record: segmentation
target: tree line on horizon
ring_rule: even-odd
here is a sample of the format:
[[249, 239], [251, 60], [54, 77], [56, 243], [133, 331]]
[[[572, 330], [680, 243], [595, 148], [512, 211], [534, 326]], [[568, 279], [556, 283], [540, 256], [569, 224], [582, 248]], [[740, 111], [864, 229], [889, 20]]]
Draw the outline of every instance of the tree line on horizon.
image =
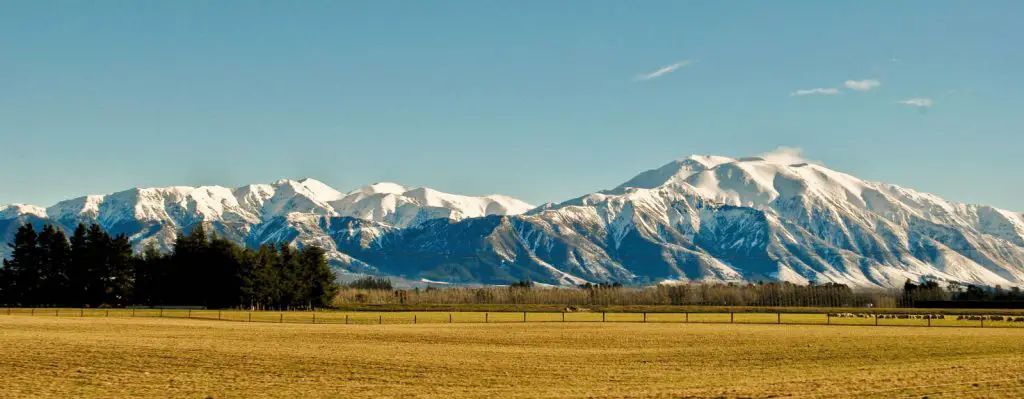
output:
[[0, 274], [0, 305], [15, 306], [120, 307], [138, 305], [158, 306], [179, 305], [215, 308], [288, 309], [310, 309], [330, 306], [338, 288], [333, 270], [328, 266], [324, 249], [312, 246], [297, 249], [285, 244], [266, 244], [256, 248], [244, 247], [214, 234], [208, 235], [200, 223], [187, 234], [178, 234], [171, 252], [164, 253], [151, 245], [135, 254], [127, 236], [120, 234], [113, 236], [97, 225], [78, 225], [70, 237], [54, 225], [46, 225], [38, 232], [32, 224], [24, 224], [18, 228], [12, 243], [10, 258], [4, 259]]
[[486, 286], [482, 287], [456, 286], [395, 289], [389, 279], [377, 277], [366, 277], [344, 285], [339, 292], [336, 303], [340, 305], [362, 304], [381, 305], [473, 305], [478, 304], [499, 305], [536, 304], [578, 306], [740, 306], [763, 307], [876, 307], [880, 308], [913, 307], [920, 301], [1024, 301], [1020, 288], [1003, 289], [998, 286], [989, 288], [951, 283], [945, 288], [935, 281], [927, 281], [917, 284], [909, 280], [900, 288], [856, 288], [832, 282], [799, 284], [785, 281], [764, 281], [745, 283], [702, 282], [679, 284], [661, 284], [650, 286], [627, 286], [617, 283], [586, 283], [571, 287], [538, 287], [531, 280], [521, 280], [505, 286]]
[[424, 288], [392, 289], [390, 280], [367, 278], [349, 283], [340, 289], [337, 301], [338, 305], [357, 304], [391, 305], [478, 304], [500, 305], [533, 304], [576, 306], [637, 306], [658, 305], [681, 306], [743, 306], [766, 307], [896, 307], [902, 305], [900, 292], [896, 290], [856, 290], [846, 285], [830, 283], [800, 285], [789, 282], [727, 283], [710, 282], [679, 284], [661, 284], [650, 286], [627, 286], [617, 283], [587, 283], [570, 287], [537, 287], [531, 280], [522, 280], [506, 286], [467, 287], [455, 286], [442, 288], [431, 286]]

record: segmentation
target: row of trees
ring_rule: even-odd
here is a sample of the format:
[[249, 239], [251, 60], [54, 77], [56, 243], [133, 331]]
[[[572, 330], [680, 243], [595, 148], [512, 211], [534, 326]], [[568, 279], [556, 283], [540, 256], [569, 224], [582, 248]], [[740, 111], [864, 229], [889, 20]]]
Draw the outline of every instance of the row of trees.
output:
[[12, 250], [11, 258], [3, 262], [3, 267], [0, 271], [0, 303], [28, 306], [47, 305], [94, 304], [122, 305], [129, 301], [132, 294], [133, 266], [132, 247], [124, 235], [113, 237], [96, 225], [87, 228], [83, 225], [78, 226], [69, 240], [61, 230], [47, 224], [39, 233], [29, 224], [20, 227], [17, 231], [13, 243], [9, 244]]
[[123, 235], [112, 236], [98, 226], [79, 225], [69, 239], [59, 228], [47, 224], [39, 233], [30, 223], [17, 229], [10, 259], [5, 259], [0, 274], [0, 304], [21, 306], [69, 306], [188, 305], [215, 308], [244, 307], [258, 309], [301, 309], [328, 306], [337, 292], [338, 287], [323, 250], [312, 246], [296, 249], [288, 245], [265, 245], [254, 249], [242, 247], [227, 239], [207, 234], [201, 224], [187, 234], [179, 234], [172, 251], [164, 254], [151, 245], [138, 255], [134, 254], [128, 238]]
[[391, 280], [386, 278], [380, 277], [368, 276], [351, 281], [345, 284], [344, 287], [349, 288], [374, 290], [391, 290], [393, 287]]
[[1005, 289], [999, 285], [992, 287], [986, 287], [975, 285], [968, 285], [952, 282], [943, 289], [937, 281], [928, 281], [918, 284], [908, 280], [904, 283], [903, 292], [903, 301], [909, 303], [916, 301], [1024, 301], [1024, 293], [1018, 286]]
[[913, 307], [916, 301], [973, 300], [1005, 300], [1024, 299], [1019, 289], [1003, 290], [999, 288], [987, 289], [974, 286], [958, 286], [940, 287], [938, 283], [932, 281], [916, 284], [908, 280], [902, 289], [854, 289], [846, 285], [831, 283], [812, 283], [804, 285], [785, 282], [762, 282], [747, 284], [704, 283], [661, 285], [645, 287], [627, 287], [614, 283], [585, 284], [572, 288], [536, 288], [533, 282], [526, 280], [513, 283], [507, 287], [455, 287], [402, 290], [392, 290], [390, 283], [385, 280], [368, 278], [364, 283], [348, 285], [339, 292], [338, 303], [371, 304], [533, 304], [593, 306], [666, 305], [707, 306], [802, 307]]
[[400, 304], [413, 305], [446, 304], [534, 304], [589, 306], [671, 305], [704, 306], [823, 307], [887, 307], [910, 306], [901, 301], [901, 292], [897, 290], [854, 290], [847, 286], [833, 283], [800, 285], [787, 282], [771, 282], [748, 284], [703, 283], [628, 287], [617, 284], [587, 284], [570, 288], [536, 288], [531, 281], [520, 281], [505, 287], [455, 287], [402, 290], [381, 289], [385, 284], [351, 286], [342, 288], [338, 296], [338, 303], [369, 304]]

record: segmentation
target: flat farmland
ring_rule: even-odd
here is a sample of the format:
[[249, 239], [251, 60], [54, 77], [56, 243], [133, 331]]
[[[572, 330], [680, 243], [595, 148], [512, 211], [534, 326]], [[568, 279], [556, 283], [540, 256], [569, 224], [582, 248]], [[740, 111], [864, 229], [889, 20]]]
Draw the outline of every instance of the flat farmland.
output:
[[1014, 328], [957, 328], [669, 323], [512, 323], [354, 324], [240, 323], [184, 318], [50, 317], [0, 316], [0, 397], [438, 397], [770, 397], [1022, 397], [1024, 391], [1024, 331]]
[[[69, 318], [184, 318], [241, 322], [327, 324], [414, 324], [564, 322], [692, 323], [780, 324], [819, 325], [949, 327], [1024, 328], [1024, 315], [996, 316], [998, 320], [972, 315], [986, 311], [968, 310], [966, 315], [947, 314], [928, 317], [924, 314], [910, 314], [901, 312], [881, 313], [877, 319], [871, 314], [844, 313], [849, 317], [830, 317], [827, 313], [769, 312], [709, 312], [705, 311], [689, 312], [582, 312], [506, 311], [324, 311], [256, 311], [232, 310], [140, 309], [22, 308], [2, 308], [0, 315]], [[988, 311], [997, 314], [1011, 314], [1015, 311]]]

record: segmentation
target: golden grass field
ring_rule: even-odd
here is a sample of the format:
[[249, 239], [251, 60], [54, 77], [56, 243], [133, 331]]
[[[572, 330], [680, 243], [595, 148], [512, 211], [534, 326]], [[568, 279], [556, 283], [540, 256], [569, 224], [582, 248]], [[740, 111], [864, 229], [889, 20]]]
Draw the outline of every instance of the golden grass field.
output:
[[[702, 310], [686, 313], [674, 313], [652, 312], [646, 313], [602, 312], [498, 311], [457, 311], [453, 312], [429, 311], [287, 311], [197, 310], [173, 309], [141, 309], [19, 308], [1, 308], [0, 315], [70, 318], [140, 318], [144, 317], [185, 318], [212, 320], [271, 323], [346, 324], [415, 324], [470, 323], [567, 322], [610, 322], [781, 324], [815, 324], [944, 327], [1024, 328], [1024, 322], [1004, 320], [1000, 321], [958, 320], [956, 314], [948, 314], [939, 319], [910, 318], [906, 319], [865, 317], [851, 318], [828, 317], [824, 310], [803, 310], [811, 313], [794, 313], [797, 309], [785, 309], [789, 312], [748, 312], [738, 310], [732, 313], [718, 309]], [[965, 310], [965, 314], [1012, 313], [1007, 311]], [[894, 314], [906, 314], [907, 309], [893, 309]], [[1024, 319], [1024, 316], [1010, 316], [1014, 319]], [[908, 309], [920, 313], [921, 309]]]
[[370, 325], [243, 323], [179, 318], [33, 317], [0, 315], [0, 397], [188, 397], [203, 398], [284, 397], [579, 397], [930, 397], [1024, 397], [1024, 331], [1016, 328], [929, 328], [907, 327], [649, 323], [455, 323]]

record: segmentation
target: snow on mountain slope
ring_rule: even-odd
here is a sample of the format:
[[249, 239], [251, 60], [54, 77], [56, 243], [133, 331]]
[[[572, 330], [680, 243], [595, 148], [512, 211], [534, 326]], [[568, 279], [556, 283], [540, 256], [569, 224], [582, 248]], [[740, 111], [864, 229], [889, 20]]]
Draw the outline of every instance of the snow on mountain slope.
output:
[[389, 194], [400, 195], [411, 189], [396, 183], [386, 182], [379, 182], [355, 190], [349, 193], [349, 195], [361, 193], [369, 195], [378, 194]]
[[[527, 203], [508, 197], [499, 196], [473, 197], [449, 194], [425, 188], [407, 189], [394, 183], [382, 183], [344, 194], [314, 179], [280, 180], [272, 184], [255, 184], [232, 189], [216, 186], [151, 188], [133, 189], [107, 195], [94, 195], [63, 201], [46, 209], [25, 205], [13, 205], [2, 208], [4, 213], [17, 214], [32, 213], [70, 224], [80, 221], [96, 221], [105, 226], [115, 225], [124, 221], [155, 222], [184, 227], [200, 221], [220, 221], [256, 224], [262, 221], [297, 213], [330, 216], [353, 216], [384, 222], [400, 221], [402, 226], [438, 217], [457, 219], [498, 214], [517, 214], [533, 208]], [[399, 207], [410, 213], [428, 212], [411, 220], [389, 217]]]
[[[647, 264], [659, 264], [671, 270], [670, 249], [680, 246], [726, 260], [725, 266], [746, 279], [768, 277], [840, 282], [857, 285], [891, 286], [910, 278], [928, 277], [977, 283], [1011, 285], [1024, 283], [1024, 231], [1019, 214], [984, 206], [957, 204], [893, 185], [864, 181], [843, 173], [807, 163], [787, 164], [761, 158], [728, 159], [721, 157], [690, 157], [643, 173], [616, 188], [532, 212], [540, 217], [552, 212], [577, 212], [576, 206], [596, 207], [596, 216], [609, 229], [612, 249], [623, 247], [622, 240], [631, 234], [661, 247], [663, 261], [650, 259]], [[750, 224], [742, 219], [716, 217], [731, 212], [730, 206], [757, 212], [770, 223]], [[743, 235], [700, 240], [706, 234], [719, 232], [722, 226], [743, 231]], [[750, 236], [765, 236], [767, 241], [750, 244]], [[668, 277], [686, 279], [688, 274]], [[716, 224], [713, 229], [707, 225], [712, 219]], [[694, 214], [715, 215], [713, 219]]]
[[339, 200], [331, 203], [340, 216], [346, 216], [387, 223], [399, 227], [408, 227], [428, 220], [442, 218], [456, 220], [493, 215], [514, 215], [524, 213], [534, 207], [526, 203], [510, 197], [495, 195], [480, 197], [472, 197], [445, 193], [427, 188], [417, 188], [411, 189], [392, 183], [378, 183], [353, 191]]
[[818, 165], [777, 157], [736, 159], [716, 156], [691, 156], [642, 173], [615, 188], [536, 208], [513, 198], [501, 196], [470, 197], [382, 182], [343, 193], [313, 179], [286, 180], [231, 189], [213, 186], [136, 189], [103, 196], [90, 196], [62, 202], [47, 209], [21, 205], [0, 208], [0, 233], [10, 235], [18, 222], [53, 220], [68, 228], [81, 221], [97, 221], [112, 231], [128, 234], [137, 247], [151, 242], [167, 250], [178, 231], [202, 223], [223, 236], [251, 245], [277, 242], [325, 247], [333, 264], [351, 270], [449, 282], [507, 283], [525, 278], [550, 285], [616, 281], [639, 284], [667, 281], [745, 281], [770, 280], [834, 282], [857, 286], [894, 287], [906, 280], [934, 279], [986, 285], [1024, 286], [1024, 215], [987, 206], [959, 204], [895, 185], [868, 181]]
[[47, 216], [45, 208], [32, 205], [20, 204], [12, 204], [10, 205], [0, 206], [0, 219], [12, 219], [23, 216], [30, 215], [44, 218]]
[[260, 220], [258, 215], [240, 205], [232, 190], [217, 186], [205, 187], [177, 187], [132, 189], [108, 195], [94, 195], [61, 202], [47, 209], [46, 213], [51, 218], [66, 224], [74, 224], [81, 221], [90, 222], [95, 221], [104, 226], [114, 226], [124, 223], [145, 222], [164, 223], [173, 226], [185, 227], [199, 221], [207, 221], [222, 220], [236, 222], [253, 223]]
[[267, 184], [254, 184], [241, 187], [233, 190], [233, 194], [240, 208], [248, 212], [255, 214], [261, 213], [266, 202], [272, 198], [276, 192], [274, 186]]
[[[112, 232], [127, 234], [137, 249], [151, 243], [162, 249], [169, 250], [178, 231], [186, 231], [201, 222], [223, 236], [252, 244], [285, 241], [299, 245], [316, 244], [331, 249], [322, 238], [330, 236], [319, 223], [320, 218], [351, 216], [383, 223], [385, 231], [390, 226], [408, 227], [437, 218], [460, 219], [490, 215], [503, 215], [521, 213], [532, 208], [529, 204], [504, 196], [473, 197], [450, 194], [424, 188], [409, 189], [393, 183], [380, 183], [344, 194], [319, 181], [307, 178], [300, 180], [283, 179], [270, 184], [254, 184], [232, 189], [218, 186], [149, 188], [136, 188], [106, 195], [92, 195], [60, 202], [48, 208], [16, 204], [0, 208], [0, 220], [11, 220], [29, 215], [54, 221], [69, 230], [79, 223], [97, 223]], [[360, 264], [334, 250], [328, 255], [344, 264]]]

